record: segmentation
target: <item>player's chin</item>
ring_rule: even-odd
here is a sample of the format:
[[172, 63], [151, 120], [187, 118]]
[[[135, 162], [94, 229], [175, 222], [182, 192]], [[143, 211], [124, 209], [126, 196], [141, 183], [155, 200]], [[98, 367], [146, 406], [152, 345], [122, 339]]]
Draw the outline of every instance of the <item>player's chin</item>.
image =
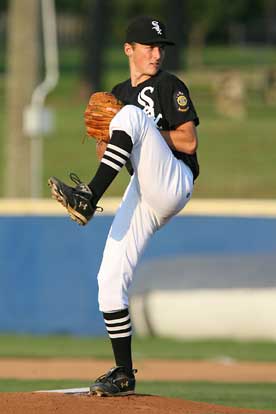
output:
[[149, 67], [149, 73], [147, 73], [151, 76], [152, 76], [156, 75], [160, 68], [160, 65], [151, 65], [150, 69]]

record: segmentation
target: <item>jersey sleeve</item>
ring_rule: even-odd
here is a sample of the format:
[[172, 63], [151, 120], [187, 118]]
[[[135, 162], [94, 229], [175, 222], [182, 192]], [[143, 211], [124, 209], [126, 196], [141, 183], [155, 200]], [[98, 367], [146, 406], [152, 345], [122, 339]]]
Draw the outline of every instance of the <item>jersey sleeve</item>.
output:
[[126, 81], [125, 81], [116, 85], [112, 88], [111, 93], [118, 99], [119, 99], [126, 104], [128, 103], [125, 94], [124, 89], [125, 91], [125, 85], [131, 81], [128, 80]]
[[119, 84], [116, 85], [112, 88], [111, 93], [117, 97]]
[[178, 126], [189, 121], [193, 121], [197, 127], [199, 123], [199, 119], [192, 101], [190, 97], [189, 91], [186, 85], [179, 79], [173, 76], [171, 77], [162, 79], [158, 86], [158, 93], [161, 106], [166, 119], [170, 129], [174, 129]]

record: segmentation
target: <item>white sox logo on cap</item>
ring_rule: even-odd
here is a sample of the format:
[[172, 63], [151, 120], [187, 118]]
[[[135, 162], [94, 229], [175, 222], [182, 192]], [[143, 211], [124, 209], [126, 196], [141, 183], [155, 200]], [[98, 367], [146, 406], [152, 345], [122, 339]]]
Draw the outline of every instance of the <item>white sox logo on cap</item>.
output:
[[155, 30], [156, 30], [156, 32], [160, 35], [162, 35], [162, 30], [159, 25], [159, 22], [157, 21], [152, 21], [152, 29]]
[[126, 33], [126, 37], [125, 39], [126, 43], [138, 43], [146, 45], [153, 45], [157, 43], [161, 45], [174, 45], [175, 43], [170, 40], [166, 38], [166, 29], [165, 25], [161, 21], [149, 16], [139, 16], [129, 24]]

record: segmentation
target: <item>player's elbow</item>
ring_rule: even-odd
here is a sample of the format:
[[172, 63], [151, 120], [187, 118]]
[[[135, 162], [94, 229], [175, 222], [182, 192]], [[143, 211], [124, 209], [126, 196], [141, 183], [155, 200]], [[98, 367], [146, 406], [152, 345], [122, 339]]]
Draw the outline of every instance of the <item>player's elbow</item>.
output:
[[190, 155], [194, 154], [196, 152], [198, 145], [198, 140], [196, 128], [193, 122], [191, 121], [190, 121], [178, 127], [177, 129], [179, 136], [179, 141], [178, 139], [179, 146], [182, 148], [177, 148], [178, 150], [186, 153]]
[[186, 147], [185, 152], [190, 155], [194, 154], [197, 151], [198, 143], [197, 137], [193, 137], [193, 139], [191, 139], [187, 144], [186, 142]]

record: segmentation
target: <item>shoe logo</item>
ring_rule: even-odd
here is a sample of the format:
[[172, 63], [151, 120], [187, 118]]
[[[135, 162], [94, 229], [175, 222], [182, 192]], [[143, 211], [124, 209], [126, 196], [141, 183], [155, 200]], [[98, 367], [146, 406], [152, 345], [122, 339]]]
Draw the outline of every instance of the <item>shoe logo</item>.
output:
[[88, 204], [84, 202], [81, 201], [79, 204], [79, 208], [80, 207], [84, 210], [86, 210], [88, 206]]
[[120, 386], [122, 387], [120, 388], [124, 388], [129, 386], [129, 384], [128, 380], [124, 382], [121, 382]]

